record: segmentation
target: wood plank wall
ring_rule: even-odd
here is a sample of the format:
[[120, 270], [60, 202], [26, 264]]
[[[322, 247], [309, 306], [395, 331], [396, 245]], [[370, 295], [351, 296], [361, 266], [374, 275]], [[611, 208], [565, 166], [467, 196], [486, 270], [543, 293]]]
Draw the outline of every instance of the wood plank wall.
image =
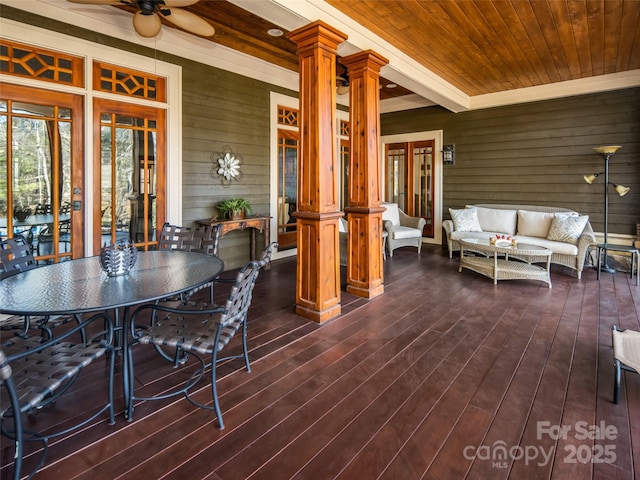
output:
[[604, 171], [604, 160], [591, 149], [603, 145], [623, 145], [610, 162], [610, 181], [628, 186], [633, 190], [622, 199], [611, 190], [609, 212], [609, 232], [636, 236], [636, 224], [640, 222], [640, 88], [625, 90], [572, 97], [454, 114], [439, 107], [431, 107], [403, 112], [384, 114], [381, 120], [382, 136], [422, 131], [443, 130], [444, 144], [455, 143], [455, 165], [444, 167], [443, 186], [443, 217], [449, 219], [448, 208], [475, 203], [500, 203], [560, 206], [588, 214], [595, 231], [603, 232], [604, 202], [604, 175], [591, 185], [584, 182], [582, 175]]
[[[209, 218], [220, 215], [214, 205], [224, 199], [240, 197], [246, 198], [252, 203], [252, 213], [269, 214], [270, 172], [270, 160], [269, 89], [267, 84], [205, 65], [176, 58], [183, 66], [183, 224], [189, 224], [198, 219]], [[239, 267], [248, 260], [249, 248], [248, 231], [240, 232], [228, 233], [221, 242], [220, 255], [228, 269]], [[211, 174], [216, 165], [211, 158], [212, 152], [223, 152], [227, 146], [241, 161], [241, 177], [225, 187], [217, 176]]]

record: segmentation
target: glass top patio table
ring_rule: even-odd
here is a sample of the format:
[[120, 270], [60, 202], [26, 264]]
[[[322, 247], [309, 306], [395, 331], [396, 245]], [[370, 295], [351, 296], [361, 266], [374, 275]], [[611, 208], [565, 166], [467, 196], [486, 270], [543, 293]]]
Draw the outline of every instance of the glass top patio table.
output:
[[47, 265], [21, 273], [0, 281], [0, 314], [47, 315], [89, 312], [120, 308], [153, 301], [187, 291], [212, 281], [223, 271], [224, 263], [217, 257], [200, 253], [173, 250], [138, 252], [136, 264], [127, 275], [110, 277], [101, 269], [99, 256], [90, 257]]

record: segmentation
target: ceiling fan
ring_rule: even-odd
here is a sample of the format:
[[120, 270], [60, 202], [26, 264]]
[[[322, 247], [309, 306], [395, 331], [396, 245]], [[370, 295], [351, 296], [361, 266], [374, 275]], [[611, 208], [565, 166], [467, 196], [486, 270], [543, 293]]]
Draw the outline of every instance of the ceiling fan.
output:
[[206, 21], [202, 18], [181, 8], [197, 3], [200, 0], [68, 0], [69, 2], [83, 4], [114, 5], [124, 5], [139, 8], [133, 18], [133, 25], [136, 32], [143, 37], [156, 37], [162, 28], [161, 17], [172, 23], [176, 26], [197, 35], [208, 37], [215, 33], [215, 29]]

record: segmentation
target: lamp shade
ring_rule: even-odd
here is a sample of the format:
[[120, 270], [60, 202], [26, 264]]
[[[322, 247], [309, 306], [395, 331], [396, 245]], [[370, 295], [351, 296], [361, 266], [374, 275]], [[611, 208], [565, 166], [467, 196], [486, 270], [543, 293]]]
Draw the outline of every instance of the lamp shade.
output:
[[594, 147], [593, 149], [598, 153], [603, 155], [607, 154], [612, 155], [619, 149], [622, 147], [620, 146], [603, 146], [599, 147]]
[[134, 28], [137, 33], [142, 36], [147, 38], [154, 37], [159, 34], [162, 24], [159, 16], [155, 14], [147, 15], [144, 14], [139, 11], [134, 14], [133, 21]]
[[625, 196], [630, 190], [630, 188], [622, 185], [614, 185], [614, 187], [616, 191], [620, 197]]
[[599, 173], [595, 173], [597, 174], [585, 175], [584, 174], [584, 179], [588, 184], [592, 184], [596, 179], [599, 175]]

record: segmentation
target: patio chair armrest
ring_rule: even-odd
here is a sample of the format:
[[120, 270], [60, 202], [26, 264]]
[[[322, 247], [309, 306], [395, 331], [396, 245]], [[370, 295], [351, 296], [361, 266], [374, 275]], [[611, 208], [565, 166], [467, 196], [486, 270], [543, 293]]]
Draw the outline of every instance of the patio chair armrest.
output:
[[400, 225], [417, 229], [422, 230], [426, 224], [426, 220], [422, 217], [418, 217], [410, 216], [406, 214], [401, 210], [398, 211], [399, 215]]

